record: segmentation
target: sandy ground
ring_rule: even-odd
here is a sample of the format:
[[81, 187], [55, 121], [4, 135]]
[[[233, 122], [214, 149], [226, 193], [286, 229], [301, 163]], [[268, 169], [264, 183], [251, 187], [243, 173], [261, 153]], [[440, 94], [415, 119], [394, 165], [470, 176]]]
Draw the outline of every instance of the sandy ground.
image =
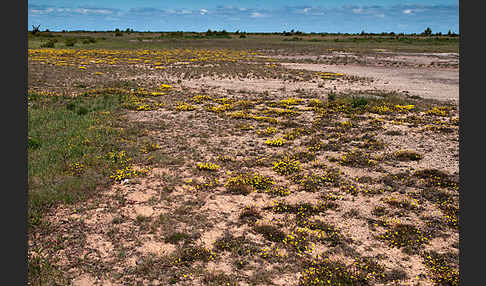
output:
[[[283, 63], [286, 67], [294, 69], [304, 69], [314, 71], [344, 73], [344, 74], [370, 78], [373, 80], [367, 88], [391, 91], [407, 92], [411, 95], [415, 95], [424, 98], [435, 99], [447, 101], [459, 101], [459, 71], [446, 69], [414, 68], [399, 68], [347, 65], [300, 64], [288, 63]], [[347, 87], [339, 87], [342, 89]]]
[[[305, 60], [320, 61], [341, 59], [356, 60], [360, 60], [365, 65], [377, 65], [389, 62], [393, 62], [398, 64], [415, 65], [447, 64], [453, 67], [459, 64], [459, 53], [421, 53], [397, 52], [377, 51], [377, 53], [361, 55], [355, 53], [334, 51], [333, 52], [320, 55], [316, 55], [312, 56], [308, 55], [287, 55], [271, 56], [274, 58], [288, 60]], [[267, 57], [266, 55], [261, 57]]]

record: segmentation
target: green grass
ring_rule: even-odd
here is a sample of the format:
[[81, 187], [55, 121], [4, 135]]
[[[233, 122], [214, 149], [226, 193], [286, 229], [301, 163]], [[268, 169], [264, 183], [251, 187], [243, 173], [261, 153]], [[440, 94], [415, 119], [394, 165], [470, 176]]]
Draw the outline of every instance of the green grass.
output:
[[[43, 217], [54, 205], [74, 203], [83, 200], [111, 183], [110, 175], [117, 169], [125, 166], [124, 157], [137, 154], [129, 154], [120, 158], [120, 151], [125, 147], [120, 143], [128, 136], [132, 136], [138, 132], [127, 127], [123, 131], [119, 128], [120, 122], [119, 111], [125, 99], [113, 95], [83, 96], [72, 98], [60, 96], [51, 97], [34, 94], [28, 94], [28, 225], [31, 230], [40, 229], [44, 226]], [[29, 273], [28, 280], [33, 285], [58, 285], [55, 281], [62, 281], [64, 277], [54, 264], [48, 258], [33, 258], [28, 261]]]
[[73, 203], [85, 198], [99, 187], [105, 186], [110, 183], [109, 177], [114, 170], [123, 165], [123, 160], [116, 161], [108, 156], [109, 152], [120, 150], [120, 140], [126, 132], [116, 126], [116, 114], [121, 103], [121, 99], [113, 96], [104, 96], [69, 98], [65, 97], [46, 97], [30, 94], [28, 100], [28, 174], [29, 196], [28, 204], [29, 226], [35, 226], [40, 224], [44, 213], [52, 206], [58, 203]]
[[[110, 49], [150, 49], [185, 48], [189, 46], [193, 48], [214, 48], [212, 47], [243, 49], [290, 49], [294, 51], [307, 52], [313, 54], [321, 54], [323, 49], [343, 50], [350, 52], [368, 52], [378, 49], [384, 49], [397, 52], [459, 52], [459, 37], [411, 37], [398, 37], [329, 35], [300, 35], [298, 40], [281, 35], [261, 34], [247, 34], [247, 38], [241, 38], [237, 35], [231, 33], [227, 36], [205, 36], [201, 34], [185, 32], [182, 37], [169, 36], [164, 33], [141, 32], [125, 33], [121, 36], [117, 37], [114, 32], [70, 32], [66, 33], [58, 32], [50, 32], [50, 36], [42, 32], [39, 36], [28, 35], [28, 48], [38, 48], [44, 42], [51, 38], [59, 39], [54, 48], [91, 49], [95, 48]], [[65, 38], [75, 38], [79, 39], [75, 45], [67, 48], [64, 42]], [[92, 37], [95, 41], [84, 41]]]
[[66, 280], [60, 271], [51, 263], [47, 259], [38, 256], [33, 258], [29, 259], [28, 270], [28, 275], [29, 285], [59, 285], [68, 284], [67, 278]]

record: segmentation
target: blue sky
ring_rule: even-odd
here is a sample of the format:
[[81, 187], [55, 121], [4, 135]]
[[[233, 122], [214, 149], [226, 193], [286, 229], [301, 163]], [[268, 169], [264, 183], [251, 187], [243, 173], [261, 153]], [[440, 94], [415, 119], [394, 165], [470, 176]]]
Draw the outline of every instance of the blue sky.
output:
[[134, 0], [108, 0], [104, 1], [84, 0], [73, 1], [61, 0], [28, 0], [28, 26], [30, 30], [33, 25], [41, 25], [41, 30], [48, 29], [52, 31], [71, 30], [94, 30], [101, 31], [130, 28], [137, 31], [198, 31], [217, 30], [257, 32], [280, 32], [293, 30], [307, 32], [327, 32], [358, 33], [362, 31], [377, 33], [384, 32], [421, 33], [429, 26], [432, 31], [446, 33], [450, 30], [459, 33], [459, 0], [423, 0], [419, 1], [397, 0], [304, 0], [298, 1], [278, 0], [256, 1], [228, 0], [224, 1], [210, 0], [189, 1], [185, 0], [172, 1]]

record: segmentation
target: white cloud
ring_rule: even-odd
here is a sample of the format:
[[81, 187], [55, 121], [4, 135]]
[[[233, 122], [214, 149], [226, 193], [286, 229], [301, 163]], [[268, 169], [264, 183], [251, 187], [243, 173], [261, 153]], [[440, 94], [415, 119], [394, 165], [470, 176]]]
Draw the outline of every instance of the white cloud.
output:
[[85, 14], [83, 15], [90, 14], [99, 14], [106, 15], [111, 14], [114, 12], [111, 10], [106, 9], [88, 8], [75, 8], [77, 9], [70, 10], [70, 9], [66, 11], [72, 11], [76, 13]]
[[362, 8], [356, 8], [352, 9], [352, 12], [355, 14], [360, 14], [364, 12], [364, 9]]
[[92, 12], [99, 14], [107, 15], [108, 14], [112, 14], [113, 12], [114, 11], [103, 9], [99, 9], [95, 11]]
[[52, 8], [47, 8], [43, 9], [30, 9], [30, 12], [33, 14], [47, 14], [52, 12], [55, 10]]
[[45, 11], [42, 10], [34, 9], [30, 9], [30, 12], [33, 14], [41, 14]]
[[402, 13], [407, 14], [411, 14], [414, 12], [410, 9], [407, 9], [402, 11], [404, 12]]
[[300, 7], [296, 7], [292, 12], [294, 12], [298, 14], [309, 14], [307, 13], [313, 9], [309, 7], [303, 7], [305, 8]]
[[205, 15], [208, 11], [209, 10], [204, 9], [200, 9], [200, 13], [201, 15]]
[[88, 9], [82, 8], [79, 8], [75, 9], [72, 11], [83, 14], [87, 14], [89, 11]]

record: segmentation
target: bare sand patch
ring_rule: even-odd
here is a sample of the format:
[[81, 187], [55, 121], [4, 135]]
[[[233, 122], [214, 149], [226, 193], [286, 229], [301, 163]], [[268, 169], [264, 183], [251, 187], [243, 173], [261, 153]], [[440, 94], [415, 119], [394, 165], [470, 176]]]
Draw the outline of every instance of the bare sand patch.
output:
[[102, 235], [98, 234], [91, 234], [87, 236], [87, 247], [90, 248], [95, 249], [99, 253], [101, 258], [107, 258], [112, 255], [113, 255], [113, 250], [114, 250], [113, 246], [111, 242], [104, 239]]
[[88, 274], [83, 274], [72, 281], [72, 285], [75, 286], [91, 286], [96, 284], [97, 281], [98, 280]]
[[137, 251], [142, 253], [145, 254], [154, 254], [158, 256], [162, 256], [167, 255], [175, 251], [177, 249], [174, 245], [166, 243], [154, 241], [148, 240], [150, 241], [147, 241], [143, 242], [142, 246], [138, 247]]
[[136, 191], [132, 192], [127, 195], [127, 199], [134, 202], [140, 203], [149, 201], [156, 193], [155, 191], [150, 191], [146, 190], [144, 191]]
[[332, 88], [336, 87], [337, 91], [370, 89], [392, 91], [404, 92], [424, 98], [458, 102], [459, 98], [459, 70], [432, 69], [422, 68], [401, 68], [379, 67], [352, 65], [336, 65], [314, 64], [286, 63], [281, 64], [287, 67], [294, 69], [302, 69], [314, 71], [343, 73], [347, 75], [351, 75], [370, 78], [374, 80], [365, 85], [361, 84], [358, 86], [354, 84], [328, 82], [323, 88]]

